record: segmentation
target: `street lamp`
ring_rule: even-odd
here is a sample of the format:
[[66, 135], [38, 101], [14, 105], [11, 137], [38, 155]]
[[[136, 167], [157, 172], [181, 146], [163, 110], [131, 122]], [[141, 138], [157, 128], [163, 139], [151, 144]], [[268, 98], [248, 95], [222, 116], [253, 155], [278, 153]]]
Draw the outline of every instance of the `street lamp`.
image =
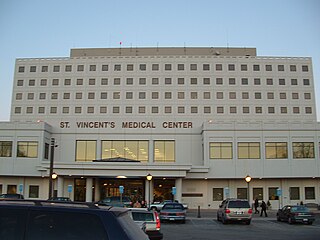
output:
[[251, 176], [247, 175], [245, 178], [245, 180], [247, 183], [247, 198], [249, 202], [250, 205], [250, 199], [249, 188], [249, 184], [252, 179]]
[[56, 180], [58, 176], [54, 171], [51, 176], [52, 184], [52, 189], [50, 190], [51, 192], [51, 196], [54, 197], [54, 180]]
[[151, 203], [150, 202], [151, 200], [150, 199], [151, 185], [151, 181], [153, 177], [150, 173], [146, 176], [146, 177], [148, 181], [149, 188], [148, 197], [149, 208], [150, 210]]

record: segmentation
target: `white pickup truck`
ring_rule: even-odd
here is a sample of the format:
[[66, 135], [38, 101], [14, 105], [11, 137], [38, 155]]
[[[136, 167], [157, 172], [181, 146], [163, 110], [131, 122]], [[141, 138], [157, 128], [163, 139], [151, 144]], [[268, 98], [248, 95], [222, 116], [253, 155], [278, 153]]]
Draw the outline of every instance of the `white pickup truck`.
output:
[[[175, 202], [179, 202], [176, 200], [165, 200], [162, 202], [155, 202], [150, 204], [150, 208], [151, 210], [160, 211], [165, 204], [168, 203]], [[188, 205], [183, 203], [182, 204], [185, 209], [188, 209]]]

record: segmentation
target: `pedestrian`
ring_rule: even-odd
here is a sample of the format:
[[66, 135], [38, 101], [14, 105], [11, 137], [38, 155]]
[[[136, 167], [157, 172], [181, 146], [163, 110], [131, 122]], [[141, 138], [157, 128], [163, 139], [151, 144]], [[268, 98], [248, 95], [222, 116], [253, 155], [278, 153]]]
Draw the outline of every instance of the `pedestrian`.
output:
[[258, 211], [259, 203], [259, 202], [257, 198], [256, 198], [254, 202], [255, 214], [259, 214], [259, 209]]
[[263, 201], [262, 201], [261, 205], [261, 209], [260, 218], [263, 214], [263, 211], [265, 213], [265, 217], [268, 217], [267, 212], [266, 213], [267, 206], [265, 202]]
[[141, 208], [141, 205], [139, 201], [137, 200], [134, 204], [134, 206], [132, 207], [137, 208]]

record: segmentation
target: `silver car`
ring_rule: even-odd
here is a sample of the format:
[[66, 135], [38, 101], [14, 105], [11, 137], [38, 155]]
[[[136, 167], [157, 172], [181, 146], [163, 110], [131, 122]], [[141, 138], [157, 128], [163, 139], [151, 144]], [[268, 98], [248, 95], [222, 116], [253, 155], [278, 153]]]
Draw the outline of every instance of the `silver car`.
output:
[[244, 222], [249, 225], [251, 223], [252, 215], [252, 210], [248, 201], [247, 200], [239, 199], [226, 199], [221, 203], [217, 212], [217, 219], [218, 221], [222, 221], [223, 224], [225, 224], [232, 221], [239, 221]]
[[171, 203], [167, 203], [165, 204], [160, 212], [160, 219], [162, 222], [165, 221], [180, 221], [183, 223], [185, 223], [186, 217], [186, 211], [184, 207], [181, 203], [177, 203], [173, 202]]

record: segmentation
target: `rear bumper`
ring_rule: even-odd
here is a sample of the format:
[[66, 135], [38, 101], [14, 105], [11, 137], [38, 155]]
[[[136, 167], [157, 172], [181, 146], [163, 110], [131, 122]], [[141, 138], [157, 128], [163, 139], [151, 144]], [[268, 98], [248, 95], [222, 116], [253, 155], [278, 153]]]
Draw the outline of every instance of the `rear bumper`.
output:
[[160, 214], [160, 220], [177, 221], [175, 220], [180, 221], [182, 221], [186, 219], [186, 217], [184, 216], [173, 216], [165, 215], [161, 216]]
[[146, 233], [148, 236], [150, 240], [161, 240], [163, 239], [163, 235], [160, 231], [154, 230], [150, 230], [152, 231], [146, 231]]

